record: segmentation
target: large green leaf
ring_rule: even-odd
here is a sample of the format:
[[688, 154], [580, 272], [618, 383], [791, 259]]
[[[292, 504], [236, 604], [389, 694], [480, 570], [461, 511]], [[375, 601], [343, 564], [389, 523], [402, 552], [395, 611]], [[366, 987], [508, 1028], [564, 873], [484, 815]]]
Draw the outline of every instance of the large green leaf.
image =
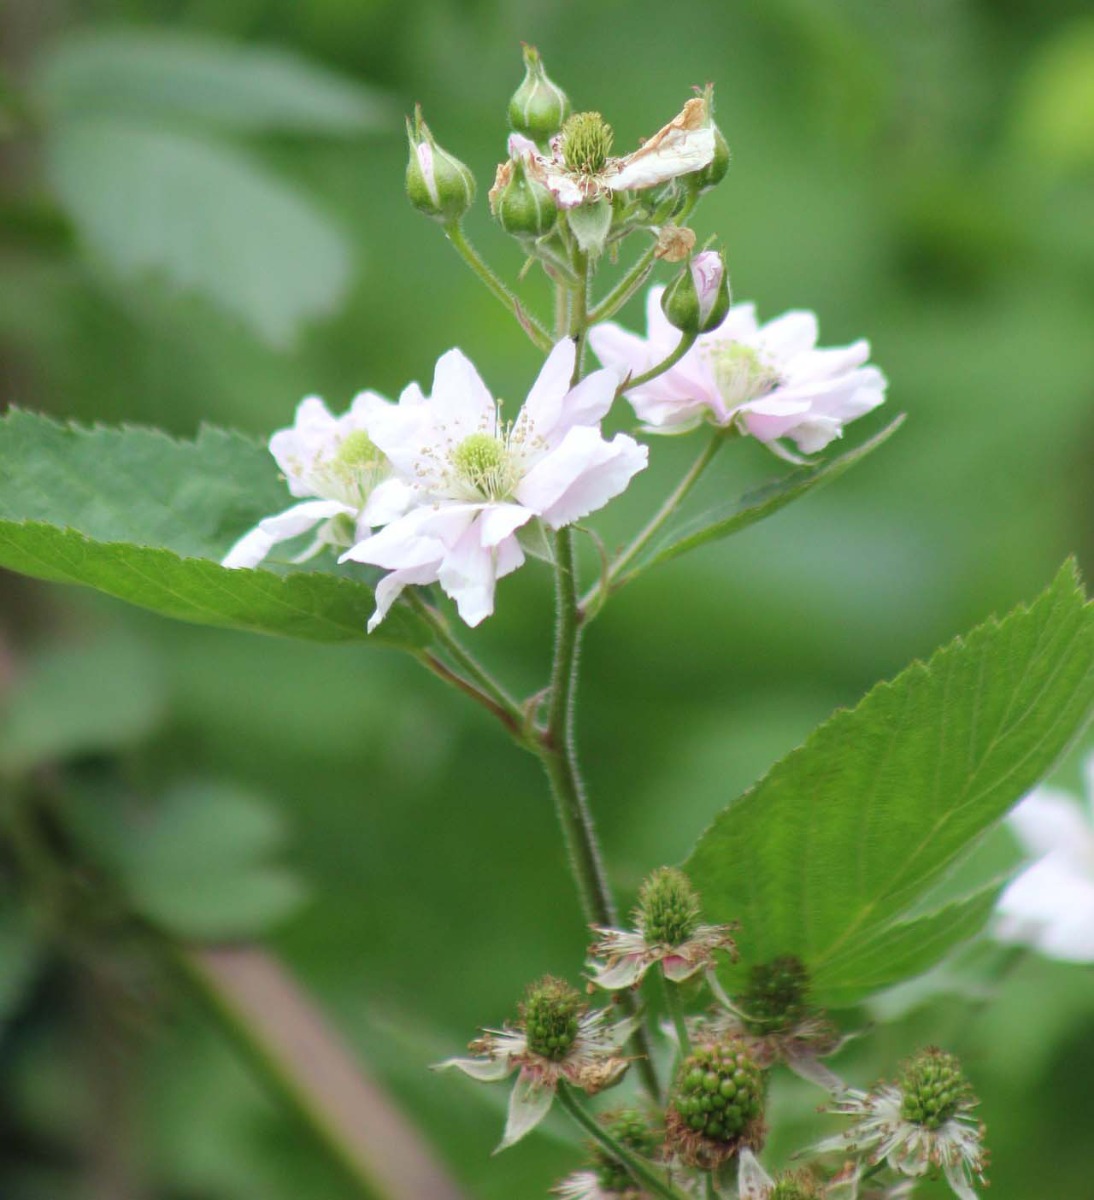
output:
[[161, 613], [188, 621], [330, 642], [361, 640], [419, 647], [430, 639], [427, 625], [406, 609], [396, 608], [372, 636], [364, 631], [374, 606], [372, 590], [358, 581], [321, 571], [226, 570], [218, 562], [236, 538], [262, 518], [292, 503], [264, 446], [242, 435], [204, 427], [194, 441], [179, 441], [149, 429], [89, 429], [60, 424], [35, 414], [14, 411], [0, 421], [0, 565], [43, 579], [86, 585]]
[[141, 118], [185, 118], [244, 132], [283, 131], [322, 134], [352, 135], [380, 128], [398, 128], [388, 103], [374, 91], [286, 51], [242, 46], [226, 41], [175, 32], [132, 30], [120, 32], [71, 35], [56, 44], [40, 65], [35, 87], [50, 114], [89, 116], [108, 114]]
[[803, 467], [741, 496], [721, 503], [699, 514], [690, 516], [683, 512], [668, 524], [663, 532], [638, 558], [635, 565], [626, 573], [628, 579], [651, 566], [667, 561], [709, 542], [730, 536], [773, 514], [795, 500], [838, 477], [881, 445], [900, 427], [905, 417], [901, 415], [868, 441], [836, 457], [812, 466]]
[[[751, 965], [794, 953], [808, 965], [821, 1003], [850, 1004], [877, 989], [925, 970], [981, 926], [991, 908], [991, 886], [957, 897], [946, 876], [1020, 797], [1044, 776], [1088, 722], [1094, 709], [1094, 607], [1086, 602], [1074, 565], [1068, 563], [1037, 602], [979, 626], [870, 692], [855, 709], [838, 712], [717, 818], [686, 863], [711, 919], [741, 919], [741, 965], [726, 974], [730, 985]], [[947, 904], [924, 913], [924, 900], [944, 890]]]
[[50, 174], [60, 200], [88, 251], [109, 270], [124, 279], [153, 274], [181, 292], [197, 293], [239, 319], [272, 344], [287, 343], [301, 322], [332, 311], [347, 291], [352, 256], [346, 239], [305, 197], [240, 153], [178, 131], [153, 129], [131, 118], [74, 118], [60, 123], [46, 140]]

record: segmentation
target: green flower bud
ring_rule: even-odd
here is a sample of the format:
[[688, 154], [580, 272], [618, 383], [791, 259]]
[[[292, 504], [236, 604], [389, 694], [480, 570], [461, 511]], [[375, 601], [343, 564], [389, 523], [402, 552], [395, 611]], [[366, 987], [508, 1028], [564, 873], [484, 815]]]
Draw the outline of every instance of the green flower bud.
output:
[[[661, 1139], [642, 1113], [632, 1108], [615, 1113], [605, 1114], [600, 1120], [614, 1140], [644, 1158], [652, 1158], [657, 1152]], [[625, 1194], [636, 1187], [636, 1182], [626, 1166], [597, 1144], [593, 1150], [593, 1163], [601, 1189], [610, 1194]]]
[[662, 308], [669, 322], [684, 333], [697, 335], [717, 328], [726, 317], [730, 306], [728, 279], [724, 259], [719, 252], [707, 250], [695, 255], [666, 289], [662, 298]]
[[413, 121], [406, 119], [410, 153], [406, 175], [406, 191], [411, 203], [421, 212], [447, 225], [460, 220], [471, 206], [476, 192], [475, 180], [468, 167], [449, 153], [438, 146], [422, 116], [420, 106], [416, 106]]
[[556, 223], [558, 212], [554, 197], [548, 188], [529, 175], [523, 159], [517, 158], [500, 166], [496, 182], [490, 194], [492, 212], [506, 233], [521, 239], [536, 239], [548, 233]]
[[693, 935], [700, 922], [701, 910], [698, 894], [682, 871], [671, 867], [664, 867], [656, 870], [647, 878], [640, 889], [636, 911], [637, 923], [648, 944], [660, 944], [672, 947], [680, 946]]
[[738, 999], [742, 1009], [757, 1032], [767, 1029], [781, 1029], [795, 1025], [808, 1014], [809, 979], [807, 970], [798, 958], [789, 955], [780, 957], [769, 963], [755, 965], [751, 968], [749, 987]]
[[670, 1139], [675, 1150], [694, 1165], [708, 1165], [736, 1152], [742, 1143], [757, 1149], [763, 1138], [764, 1078], [744, 1039], [732, 1038], [718, 1044], [700, 1047], [681, 1064], [674, 1084], [667, 1115]]
[[903, 1065], [899, 1085], [903, 1096], [901, 1113], [904, 1119], [934, 1131], [955, 1115], [962, 1104], [971, 1104], [975, 1098], [956, 1057], [935, 1047], [927, 1047]]
[[553, 1061], [560, 1061], [566, 1057], [578, 1035], [580, 1018], [585, 1013], [587, 1006], [580, 993], [565, 981], [547, 976], [529, 987], [519, 1009], [521, 1026], [525, 1032], [529, 1049], [534, 1053]]
[[524, 79], [509, 101], [508, 112], [510, 128], [540, 143], [546, 143], [563, 125], [570, 113], [571, 105], [566, 93], [547, 76], [537, 49], [524, 44], [523, 54], [526, 71]]
[[729, 170], [731, 155], [727, 141], [713, 120], [713, 88], [708, 85], [705, 94], [708, 117], [714, 132], [715, 151], [712, 160], [704, 167], [683, 177], [683, 181], [689, 189], [701, 195], [718, 185], [725, 177]]

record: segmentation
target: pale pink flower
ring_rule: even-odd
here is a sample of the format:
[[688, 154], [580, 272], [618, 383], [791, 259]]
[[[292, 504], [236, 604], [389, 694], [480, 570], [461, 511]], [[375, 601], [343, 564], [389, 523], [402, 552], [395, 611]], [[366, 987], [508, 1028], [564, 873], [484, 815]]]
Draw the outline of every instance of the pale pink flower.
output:
[[711, 966], [717, 951], [728, 952], [732, 958], [736, 958], [736, 949], [729, 925], [699, 925], [689, 937], [676, 946], [647, 939], [647, 935], [641, 930], [623, 930], [595, 927], [599, 940], [590, 948], [592, 972], [590, 976], [593, 983], [607, 991], [637, 986], [650, 968], [659, 962], [666, 978], [674, 983], [681, 983]]
[[281, 513], [266, 518], [236, 542], [222, 561], [227, 568], [255, 567], [266, 558], [274, 546], [317, 528], [317, 535], [309, 547], [292, 561], [304, 561], [327, 545], [346, 547], [368, 535], [371, 529], [404, 510], [409, 494], [405, 486], [391, 479], [392, 470], [384, 455], [370, 440], [366, 431], [369, 414], [391, 407], [389, 400], [368, 390], [356, 397], [347, 413], [335, 418], [317, 396], [307, 397], [298, 405], [294, 425], [273, 433], [268, 448], [285, 476], [291, 495], [305, 500]]
[[1007, 820], [1034, 861], [1009, 884], [998, 901], [995, 937], [1004, 942], [1029, 945], [1048, 957], [1076, 963], [1094, 962], [1094, 755], [1085, 760], [1086, 805], [1065, 792], [1046, 787], [1038, 788], [1017, 806]]
[[[674, 433], [687, 431], [706, 421], [718, 426], [734, 426], [771, 446], [778, 454], [796, 460], [779, 442], [789, 437], [803, 454], [815, 453], [843, 434], [843, 425], [882, 404], [887, 380], [878, 368], [868, 364], [869, 344], [863, 339], [843, 348], [817, 349], [817, 317], [806, 311], [791, 311], [761, 326], [752, 303], [734, 305], [723, 323], [715, 330], [699, 336], [690, 350], [667, 371], [626, 394], [649, 432]], [[613, 323], [600, 324], [590, 331], [589, 342], [602, 363], [638, 377], [669, 356], [679, 345], [681, 334], [670, 324], [661, 309], [662, 287], [650, 290], [647, 305], [647, 338], [638, 337]]]
[[554, 530], [583, 518], [623, 491], [634, 475], [646, 466], [648, 451], [624, 434], [605, 441], [598, 426], [614, 398], [619, 379], [613, 370], [596, 371], [571, 388], [576, 350], [568, 338], [554, 347], [514, 422], [502, 422], [499, 406], [469, 360], [458, 350], [448, 351], [437, 363], [430, 399], [414, 383], [404, 390], [398, 405], [372, 409], [367, 423], [370, 439], [382, 449], [414, 496], [411, 508], [384, 528], [351, 548], [343, 557], [387, 569], [376, 590], [377, 607], [368, 627], [374, 629], [404, 586], [438, 582], [468, 625], [476, 625], [493, 611], [496, 580], [519, 568], [525, 557], [517, 532], [535, 520]]

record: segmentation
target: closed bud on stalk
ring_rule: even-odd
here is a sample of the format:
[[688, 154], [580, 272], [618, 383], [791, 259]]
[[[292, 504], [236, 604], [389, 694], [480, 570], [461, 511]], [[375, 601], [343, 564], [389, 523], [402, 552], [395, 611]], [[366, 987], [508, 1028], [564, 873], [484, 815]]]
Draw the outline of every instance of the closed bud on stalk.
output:
[[407, 118], [407, 129], [410, 151], [406, 175], [406, 192], [411, 204], [421, 212], [447, 225], [460, 220], [471, 206], [476, 192], [475, 180], [468, 167], [438, 145], [422, 117], [420, 106], [416, 106], [413, 120]]
[[526, 73], [523, 81], [509, 101], [508, 114], [511, 128], [541, 143], [545, 143], [560, 130], [571, 111], [570, 101], [565, 92], [547, 76], [542, 61], [535, 47], [524, 45], [523, 54]]
[[696, 335], [708, 332], [718, 327], [726, 317], [730, 306], [730, 297], [727, 272], [723, 256], [718, 251], [703, 251], [691, 258], [674, 281], [666, 289], [662, 298], [662, 309], [671, 324], [685, 334]]
[[548, 233], [556, 223], [558, 211], [553, 195], [545, 185], [529, 175], [523, 157], [518, 157], [499, 166], [495, 184], [490, 193], [491, 211], [507, 234], [520, 238], [536, 239]]
[[[657, 1153], [661, 1139], [658, 1133], [640, 1111], [632, 1109], [626, 1109], [618, 1112], [602, 1115], [601, 1123], [614, 1140], [643, 1158], [652, 1159]], [[596, 1144], [593, 1151], [596, 1176], [602, 1191], [610, 1195], [627, 1195], [635, 1192], [638, 1185], [625, 1164], [601, 1146]]]

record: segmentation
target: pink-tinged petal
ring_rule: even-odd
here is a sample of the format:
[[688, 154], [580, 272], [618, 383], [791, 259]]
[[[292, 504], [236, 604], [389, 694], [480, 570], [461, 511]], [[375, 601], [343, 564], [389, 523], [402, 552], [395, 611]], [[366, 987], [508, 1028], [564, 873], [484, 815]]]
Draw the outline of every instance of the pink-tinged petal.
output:
[[565, 338], [554, 345], [527, 396], [521, 415], [532, 423], [537, 433], [547, 437], [556, 423], [562, 408], [563, 399], [570, 389], [576, 356], [576, 346], [572, 339]]
[[844, 1092], [848, 1086], [839, 1076], [820, 1062], [816, 1056], [790, 1046], [785, 1055], [787, 1066], [799, 1077], [815, 1084], [829, 1092], [838, 1094]]
[[493, 548], [533, 518], [536, 514], [520, 505], [496, 503], [485, 507], [479, 520], [479, 532], [482, 545]]
[[738, 1190], [740, 1200], [767, 1200], [775, 1188], [774, 1180], [767, 1174], [750, 1149], [745, 1148], [739, 1153]]
[[512, 160], [534, 158], [539, 155], [539, 149], [535, 142], [520, 133], [513, 132], [509, 135], [507, 146], [509, 156]]
[[497, 1082], [505, 1079], [514, 1070], [514, 1065], [507, 1057], [489, 1058], [472, 1058], [454, 1057], [435, 1064], [432, 1069], [436, 1070], [457, 1069], [475, 1080], [482, 1082]]
[[707, 960], [706, 956], [693, 960], [680, 955], [667, 955], [662, 960], [662, 968], [667, 979], [675, 983], [682, 983], [704, 968]]
[[616, 990], [633, 987], [640, 981], [649, 965], [641, 954], [633, 954], [602, 966], [596, 966], [591, 977], [593, 982], [599, 987], [606, 990]]
[[818, 380], [840, 376], [863, 366], [869, 359], [870, 347], [868, 341], [861, 339], [846, 347], [838, 348], [820, 348], [811, 350], [797, 357], [787, 365], [786, 374], [791, 381], [801, 377], [813, 380]]
[[832, 441], [842, 437], [842, 422], [834, 417], [812, 416], [793, 427], [786, 435], [792, 439], [802, 453], [808, 455], [817, 453], [829, 445]]
[[774, 319], [763, 326], [760, 331], [761, 347], [779, 361], [785, 361], [810, 351], [815, 347], [818, 335], [817, 317], [812, 312], [801, 310], [792, 310]]
[[437, 423], [445, 426], [466, 436], [482, 428], [492, 429], [496, 416], [496, 407], [494, 399], [471, 362], [460, 350], [454, 349], [443, 354], [436, 364], [432, 392], [429, 403]]
[[346, 415], [342, 420], [352, 428], [367, 429], [367, 422], [370, 416], [381, 411], [386, 411], [394, 407], [391, 401], [377, 392], [370, 390], [366, 390], [355, 396]]
[[589, 330], [588, 337], [589, 344], [603, 366], [613, 368], [625, 374], [636, 376], [648, 370], [653, 364], [648, 342], [637, 335], [624, 330], [614, 322], [597, 324]]
[[445, 550], [444, 543], [437, 538], [423, 534], [422, 525], [435, 514], [429, 509], [417, 508], [346, 551], [339, 561], [355, 561], [390, 569], [419, 566], [431, 561], [439, 561]]
[[493, 613], [496, 576], [494, 550], [481, 543], [481, 530], [477, 522], [468, 527], [464, 534], [446, 553], [438, 571], [438, 579], [443, 590], [456, 604], [461, 619], [472, 628]]
[[728, 341], [738, 341], [750, 344], [756, 339], [760, 328], [756, 315], [756, 308], [753, 302], [733, 303], [725, 322], [715, 331], [700, 338], [700, 344], [723, 345]]
[[503, 1137], [495, 1153], [510, 1147], [534, 1129], [546, 1116], [554, 1099], [556, 1082], [553, 1078], [539, 1079], [522, 1070], [511, 1093], [507, 1121]]
[[495, 548], [495, 575], [497, 579], [503, 578], [520, 567], [525, 560], [525, 552], [519, 540], [514, 536], [501, 541]]
[[330, 500], [310, 500], [294, 506], [280, 514], [265, 518], [253, 529], [238, 540], [221, 561], [221, 565], [230, 569], [253, 568], [265, 559], [274, 545], [305, 533], [321, 521], [342, 514], [356, 516], [355, 510], [341, 502]]
[[375, 592], [376, 608], [367, 625], [367, 632], [372, 633], [386, 615], [391, 606], [405, 588], [412, 585], [426, 585], [436, 581], [438, 563], [434, 562], [392, 571], [383, 577], [376, 586]]
[[404, 515], [420, 498], [420, 493], [400, 478], [391, 478], [381, 483], [371, 492], [363, 510], [362, 518], [371, 528], [386, 525]]
[[651, 353], [650, 361], [651, 365], [667, 357], [678, 345], [681, 333], [668, 321], [660, 304], [666, 287], [661, 286], [650, 289], [647, 298], [646, 310], [647, 324], [647, 335]]
[[607, 414], [613, 402], [623, 374], [615, 368], [606, 368], [590, 373], [563, 397], [560, 415], [548, 437], [557, 443], [573, 426], [596, 426]]
[[516, 495], [521, 504], [534, 511], [552, 528], [558, 528], [586, 516], [623, 491], [635, 474], [646, 466], [649, 451], [625, 435], [618, 435], [608, 444], [593, 427], [577, 426], [568, 432], [558, 447], [534, 465], [518, 486]]

